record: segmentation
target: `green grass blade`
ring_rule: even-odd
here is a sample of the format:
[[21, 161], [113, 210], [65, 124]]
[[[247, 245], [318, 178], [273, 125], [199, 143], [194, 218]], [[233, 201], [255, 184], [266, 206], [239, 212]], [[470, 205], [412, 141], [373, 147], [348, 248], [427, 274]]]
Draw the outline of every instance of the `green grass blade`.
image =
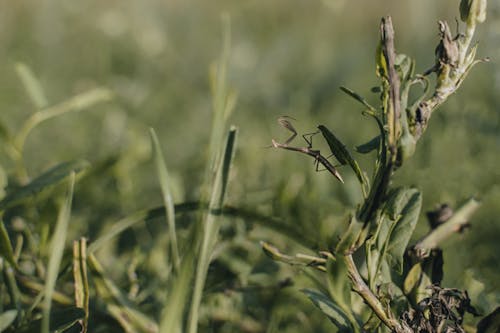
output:
[[195, 253], [196, 247], [193, 246], [183, 257], [180, 269], [179, 269], [178, 273], [173, 276], [172, 280], [169, 284], [169, 290], [168, 299], [163, 309], [159, 332], [180, 333], [184, 332], [182, 326], [184, 318], [184, 313], [192, 286], [192, 279], [196, 262], [196, 258]]
[[229, 133], [223, 157], [217, 171], [215, 181], [213, 185], [209, 206], [209, 210], [205, 215], [203, 223], [203, 238], [196, 268], [196, 274], [192, 302], [188, 322], [188, 332], [193, 333], [197, 332], [198, 316], [198, 312], [205, 281], [208, 270], [210, 259], [217, 237], [220, 226], [215, 215], [211, 213], [222, 208], [228, 181], [229, 170], [234, 152], [237, 130], [233, 126]]
[[97, 88], [92, 90], [82, 93], [54, 106], [43, 109], [35, 113], [29, 118], [27, 119], [14, 139], [14, 145], [19, 152], [22, 152], [26, 139], [31, 131], [42, 122], [67, 113], [80, 111], [88, 108], [98, 103], [108, 101], [112, 98], [112, 94], [110, 90], [103, 88]]
[[61, 261], [63, 254], [70, 217], [75, 180], [75, 173], [71, 172], [69, 179], [69, 186], [67, 195], [65, 201], [60, 209], [51, 245], [51, 253], [48, 266], [45, 287], [45, 296], [43, 304], [42, 333], [49, 333], [50, 317], [52, 297], [56, 282]]
[[169, 234], [174, 270], [175, 271], [179, 270], [180, 262], [177, 240], [175, 221], [175, 208], [170, 189], [170, 184], [168, 172], [156, 133], [153, 128], [150, 128], [151, 139], [153, 144], [156, 166], [162, 192], [168, 228], [169, 228]]
[[44, 190], [53, 185], [57, 184], [72, 173], [77, 173], [85, 169], [89, 166], [89, 162], [82, 160], [64, 162], [57, 165], [42, 174], [26, 185], [19, 188], [7, 194], [5, 198], [0, 203], [0, 211], [10, 208], [24, 202], [24, 200]]
[[369, 153], [374, 150], [378, 149], [380, 146], [381, 135], [378, 135], [367, 142], [363, 144], [356, 146], [355, 148], [358, 153], [365, 154]]
[[31, 100], [37, 109], [41, 109], [48, 106], [48, 101], [44, 93], [41, 85], [39, 81], [35, 76], [31, 70], [26, 64], [22, 63], [17, 63], [15, 66], [17, 74], [22, 82]]
[[[227, 76], [227, 69], [229, 61], [231, 41], [231, 32], [230, 19], [228, 15], [222, 15], [223, 29], [223, 45], [219, 61], [211, 67], [210, 76], [210, 86], [212, 90], [213, 102], [213, 115], [210, 142], [209, 145], [209, 156], [210, 160], [208, 166], [209, 174], [213, 175], [213, 173], [217, 165], [219, 156], [222, 150], [221, 148], [225, 131], [226, 122], [232, 111], [236, 103], [236, 94], [228, 89]], [[213, 177], [209, 177], [209, 185]]]

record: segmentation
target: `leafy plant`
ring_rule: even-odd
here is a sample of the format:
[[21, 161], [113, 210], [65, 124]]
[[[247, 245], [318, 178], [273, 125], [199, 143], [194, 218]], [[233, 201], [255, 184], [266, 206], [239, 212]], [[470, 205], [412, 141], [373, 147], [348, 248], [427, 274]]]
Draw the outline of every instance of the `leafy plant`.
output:
[[[396, 53], [393, 27], [391, 17], [383, 17], [380, 28], [380, 41], [376, 54], [377, 73], [381, 84], [373, 90], [379, 93], [381, 105], [377, 107], [371, 105], [362, 97], [351, 89], [342, 87], [342, 91], [365, 106], [363, 114], [373, 119], [379, 130], [379, 135], [356, 149], [364, 154], [376, 151], [374, 174], [370, 182], [341, 141], [324, 125], [317, 126], [340, 165], [349, 165], [356, 175], [363, 189], [364, 201], [347, 216], [348, 227], [337, 242], [331, 243], [329, 251], [321, 251], [318, 257], [302, 260], [297, 256], [283, 254], [268, 242], [263, 244], [264, 251], [274, 259], [290, 264], [301, 264], [315, 267], [325, 272], [327, 283], [326, 291], [305, 289], [304, 293], [322, 310], [341, 332], [380, 331], [403, 332], [436, 332], [463, 331], [462, 325], [465, 312], [479, 315], [471, 305], [467, 293], [440, 287], [442, 276], [442, 254], [439, 247], [445, 239], [466, 227], [471, 216], [479, 206], [479, 202], [472, 197], [454, 212], [444, 208], [434, 213], [442, 218], [433, 224], [428, 234], [414, 245], [408, 245], [421, 213], [422, 195], [417, 188], [409, 187], [392, 188], [391, 181], [394, 173], [405, 164], [415, 151], [417, 143], [426, 130], [432, 114], [452, 94], [457, 90], [473, 66], [488, 59], [475, 59], [477, 45], [470, 45], [477, 24], [485, 21], [486, 1], [460, 1], [460, 16], [465, 25], [465, 32], [452, 36], [447, 22], [439, 21], [440, 41], [436, 49], [436, 64], [423, 74], [415, 74], [415, 61], [406, 55]], [[283, 144], [273, 141], [273, 147], [306, 153], [323, 164], [319, 150], [312, 150], [312, 141], [304, 134], [307, 144], [304, 148], [290, 146], [292, 137]], [[361, 297], [365, 305], [357, 310], [357, 298], [351, 298], [349, 289]], [[432, 93], [429, 75], [436, 73], [437, 78]], [[280, 119], [282, 125], [296, 134], [290, 122]], [[417, 86], [423, 87], [422, 92], [414, 92]]]

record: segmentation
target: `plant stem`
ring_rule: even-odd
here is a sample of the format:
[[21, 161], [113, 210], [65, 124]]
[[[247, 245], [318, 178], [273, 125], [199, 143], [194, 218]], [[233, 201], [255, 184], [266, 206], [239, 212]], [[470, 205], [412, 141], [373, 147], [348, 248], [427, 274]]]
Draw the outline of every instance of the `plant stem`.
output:
[[363, 299], [370, 307], [381, 321], [388, 327], [392, 330], [397, 332], [401, 331], [401, 327], [397, 320], [393, 319], [393, 315], [388, 316], [384, 309], [383, 305], [373, 293], [367, 285], [359, 273], [357, 268], [351, 255], [347, 255], [343, 257], [348, 270], [349, 276], [353, 285], [353, 290], [363, 298]]

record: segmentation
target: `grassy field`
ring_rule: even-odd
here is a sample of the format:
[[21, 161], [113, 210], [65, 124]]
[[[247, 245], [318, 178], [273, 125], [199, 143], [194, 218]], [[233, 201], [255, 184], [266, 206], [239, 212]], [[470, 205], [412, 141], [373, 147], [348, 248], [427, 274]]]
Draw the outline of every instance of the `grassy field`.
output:
[[[377, 135], [377, 126], [362, 115], [362, 106], [340, 91], [340, 85], [353, 89], [375, 105], [381, 101], [370, 89], [379, 83], [374, 69], [381, 16], [391, 14], [396, 32], [396, 50], [416, 59], [416, 71], [422, 73], [433, 66], [438, 38], [438, 19], [446, 19], [455, 32], [455, 18], [459, 17], [457, 1], [347, 1], [343, 0], [243, 1], [82, 1], [64, 2], [27, 0], [0, 3], [0, 97], [2, 141], [0, 180], [7, 196], [0, 204], [7, 237], [11, 240], [17, 273], [10, 273], [5, 238], [1, 261], [0, 312], [15, 308], [18, 322], [49, 311], [46, 294], [53, 294], [52, 308], [74, 304], [74, 294], [90, 295], [89, 332], [174, 332], [184, 324], [186, 331], [194, 332], [193, 322], [199, 323], [198, 332], [329, 332], [336, 329], [300, 290], [316, 284], [321, 275], [306, 268], [277, 263], [264, 254], [259, 241], [271, 242], [288, 253], [307, 252], [304, 245], [312, 243], [318, 250], [327, 249], [345, 227], [345, 216], [363, 200], [354, 172], [343, 166], [344, 185], [326, 172], [316, 172], [310, 158], [269, 147], [273, 138], [283, 143], [289, 134], [275, 120], [282, 115], [291, 116], [300, 134], [314, 131], [319, 123], [328, 126], [351, 149]], [[444, 242], [444, 286], [469, 290], [473, 303], [485, 314], [500, 304], [498, 254], [500, 183], [500, 4], [490, 0], [487, 19], [477, 30], [478, 58], [490, 57], [492, 61], [475, 66], [459, 90], [434, 114], [414, 156], [395, 175], [394, 184], [416, 186], [423, 194], [422, 211], [426, 212], [445, 202], [455, 208], [473, 196], [483, 203], [470, 221], [470, 228]], [[75, 282], [71, 267], [81, 236], [89, 240], [89, 288]], [[216, 210], [227, 204], [239, 212], [221, 217], [197, 208], [201, 202]], [[361, 167], [371, 178], [374, 155], [354, 154]], [[421, 238], [429, 229], [422, 213], [412, 241]], [[317, 139], [322, 152], [329, 149]]]

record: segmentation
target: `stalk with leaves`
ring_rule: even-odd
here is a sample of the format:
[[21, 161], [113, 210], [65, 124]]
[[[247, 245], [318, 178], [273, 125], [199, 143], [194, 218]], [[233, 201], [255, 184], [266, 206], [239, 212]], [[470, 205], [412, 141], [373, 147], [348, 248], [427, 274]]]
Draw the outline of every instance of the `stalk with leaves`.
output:
[[[417, 143], [424, 133], [434, 111], [458, 89], [474, 65], [487, 59], [475, 59], [477, 45], [471, 46], [471, 41], [477, 24], [485, 20], [486, 0], [462, 0], [460, 6], [460, 18], [465, 24], [465, 32], [452, 36], [447, 21], [439, 21], [440, 40], [435, 52], [436, 60], [435, 65], [423, 74], [415, 74], [415, 61], [408, 56], [396, 53], [394, 28], [390, 16], [382, 18], [380, 29], [380, 41], [376, 54], [376, 72], [380, 80], [380, 86], [374, 89], [380, 93], [380, 107], [373, 106], [353, 90], [344, 87], [340, 88], [367, 108], [363, 113], [374, 120], [379, 130], [378, 136], [357, 148], [358, 152], [365, 153], [376, 151], [374, 174], [370, 183], [340, 140], [324, 124], [318, 127], [339, 163], [349, 165], [357, 175], [364, 192], [364, 201], [348, 215], [348, 228], [337, 243], [332, 245], [330, 251], [320, 253], [313, 266], [327, 272], [328, 294], [315, 290], [303, 290], [306, 294], [331, 320], [341, 332], [381, 331], [402, 332], [463, 332], [461, 325], [465, 311], [477, 315], [465, 292], [440, 287], [442, 276], [442, 254], [439, 246], [442, 241], [463, 228], [480, 203], [472, 198], [466, 201], [462, 206], [435, 225], [427, 235], [413, 246], [409, 246], [410, 239], [420, 215], [423, 196], [418, 189], [407, 187], [392, 188], [391, 181], [394, 174], [414, 153]], [[263, 243], [264, 251], [275, 259], [290, 263], [300, 264], [298, 257], [284, 255], [271, 244]], [[363, 312], [355, 311], [349, 290], [353, 291], [360, 296], [366, 305]], [[418, 97], [410, 100], [410, 91], [419, 86], [423, 88]], [[294, 150], [298, 149], [284, 144], [278, 144], [273, 140], [273, 147]], [[436, 80], [432, 93], [430, 77], [435, 72]], [[439, 306], [434, 300], [439, 298]], [[366, 312], [372, 313], [366, 318]]]

